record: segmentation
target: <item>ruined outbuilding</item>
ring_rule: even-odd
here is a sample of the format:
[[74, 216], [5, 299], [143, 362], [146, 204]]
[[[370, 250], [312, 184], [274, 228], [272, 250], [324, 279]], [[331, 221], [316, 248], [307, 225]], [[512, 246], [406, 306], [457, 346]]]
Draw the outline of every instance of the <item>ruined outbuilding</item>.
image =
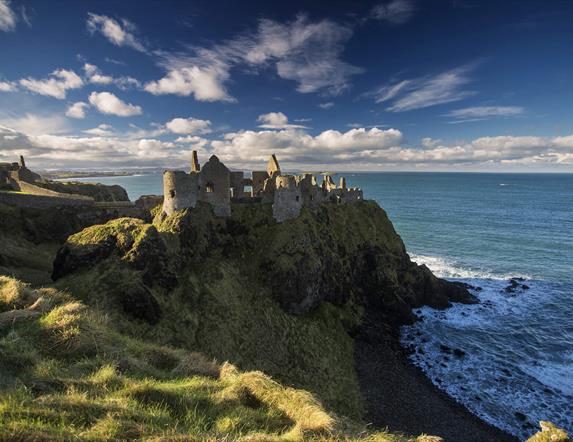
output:
[[324, 175], [320, 186], [313, 174], [307, 173], [300, 175], [282, 174], [277, 158], [273, 153], [269, 159], [266, 171], [256, 170], [251, 172], [251, 177], [246, 177], [243, 171], [230, 171], [214, 154], [202, 168], [198, 162], [197, 152], [193, 150], [190, 172], [178, 171], [164, 171], [164, 197], [163, 212], [169, 216], [177, 210], [195, 207], [198, 201], [210, 203], [216, 215], [226, 217], [231, 216], [231, 201], [247, 203], [272, 204], [274, 218], [279, 222], [297, 217], [303, 207], [315, 208], [323, 202], [332, 202], [340, 204], [352, 203], [363, 199], [362, 189], [347, 187], [345, 178], [341, 177], [338, 187], [329, 175]]
[[45, 182], [43, 178], [26, 167], [25, 161], [23, 156], [20, 155], [19, 162], [9, 163], [0, 163], [0, 188], [7, 188], [15, 190], [20, 190], [19, 182], [23, 182], [31, 184], [36, 183], [43, 183]]

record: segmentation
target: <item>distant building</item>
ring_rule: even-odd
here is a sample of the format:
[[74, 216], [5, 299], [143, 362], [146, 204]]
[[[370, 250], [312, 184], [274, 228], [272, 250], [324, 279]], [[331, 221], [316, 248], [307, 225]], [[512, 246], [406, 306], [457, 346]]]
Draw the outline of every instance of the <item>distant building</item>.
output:
[[[195, 207], [198, 201], [206, 202], [212, 205], [215, 215], [227, 217], [231, 215], [231, 201], [239, 201], [257, 203], [272, 203], [273, 215], [278, 222], [297, 217], [303, 206], [316, 207], [321, 203], [329, 201], [341, 204], [352, 203], [363, 199], [362, 189], [347, 187], [345, 178], [341, 178], [338, 187], [333, 181], [330, 175], [325, 175], [320, 186], [313, 174], [294, 175], [282, 174], [277, 158], [274, 154], [270, 157], [265, 171], [252, 171], [251, 177], [245, 177], [243, 172], [231, 172], [214, 154], [201, 169], [196, 152], [193, 150], [190, 174], [183, 171], [164, 171], [164, 198], [163, 211], [169, 216], [177, 210]], [[245, 187], [251, 187], [250, 193], [245, 191]]]
[[20, 190], [19, 182], [24, 182], [32, 184], [37, 182], [40, 183], [44, 183], [45, 181], [41, 176], [33, 172], [26, 167], [24, 157], [20, 156], [19, 162], [9, 163], [0, 163], [0, 188], [8, 188], [14, 190]]

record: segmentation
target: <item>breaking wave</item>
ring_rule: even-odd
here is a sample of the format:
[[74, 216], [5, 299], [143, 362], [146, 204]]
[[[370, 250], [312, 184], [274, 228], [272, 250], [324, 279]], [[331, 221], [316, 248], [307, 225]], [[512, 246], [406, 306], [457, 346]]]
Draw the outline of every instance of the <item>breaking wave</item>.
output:
[[[573, 428], [573, 343], [572, 322], [567, 313], [571, 308], [562, 306], [572, 303], [569, 294], [572, 287], [529, 278], [525, 275], [502, 275], [488, 269], [465, 268], [445, 258], [421, 255], [411, 255], [412, 261], [426, 265], [438, 276], [467, 283], [477, 288], [471, 292], [479, 298], [480, 303], [473, 305], [456, 304], [448, 310], [436, 310], [426, 307], [414, 311], [423, 320], [402, 329], [402, 345], [412, 350], [411, 361], [425, 372], [434, 384], [484, 420], [521, 438], [525, 438], [536, 432], [539, 420], [549, 420], [571, 432]], [[512, 289], [510, 278], [524, 278], [517, 281]]]

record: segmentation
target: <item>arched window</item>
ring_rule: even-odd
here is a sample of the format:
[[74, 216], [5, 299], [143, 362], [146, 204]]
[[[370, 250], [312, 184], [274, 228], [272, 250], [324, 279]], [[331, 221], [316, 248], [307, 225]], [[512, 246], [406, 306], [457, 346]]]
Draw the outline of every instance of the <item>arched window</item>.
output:
[[208, 182], [206, 185], [206, 192], [210, 193], [214, 192], [214, 186], [212, 182]]
[[176, 194], [174, 189], [170, 190], [170, 197], [173, 198], [174, 198]]

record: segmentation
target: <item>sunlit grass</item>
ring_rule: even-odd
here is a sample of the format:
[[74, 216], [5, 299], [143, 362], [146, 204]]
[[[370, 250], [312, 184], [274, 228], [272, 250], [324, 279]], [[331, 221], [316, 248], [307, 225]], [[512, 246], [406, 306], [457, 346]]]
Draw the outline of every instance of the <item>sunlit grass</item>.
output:
[[[21, 441], [46, 441], [77, 440], [103, 441], [114, 440], [246, 440], [255, 441], [296, 440], [377, 440], [384, 441], [407, 440], [399, 436], [379, 432], [375, 439], [357, 424], [350, 425], [327, 411], [313, 395], [306, 391], [284, 386], [260, 372], [242, 372], [229, 363], [220, 365], [199, 353], [147, 343], [118, 333], [105, 315], [74, 300], [70, 295], [51, 289], [34, 289], [9, 277], [0, 277], [0, 380], [0, 440]], [[29, 311], [42, 298], [43, 307], [33, 314], [11, 322], [2, 320], [16, 312]]]

